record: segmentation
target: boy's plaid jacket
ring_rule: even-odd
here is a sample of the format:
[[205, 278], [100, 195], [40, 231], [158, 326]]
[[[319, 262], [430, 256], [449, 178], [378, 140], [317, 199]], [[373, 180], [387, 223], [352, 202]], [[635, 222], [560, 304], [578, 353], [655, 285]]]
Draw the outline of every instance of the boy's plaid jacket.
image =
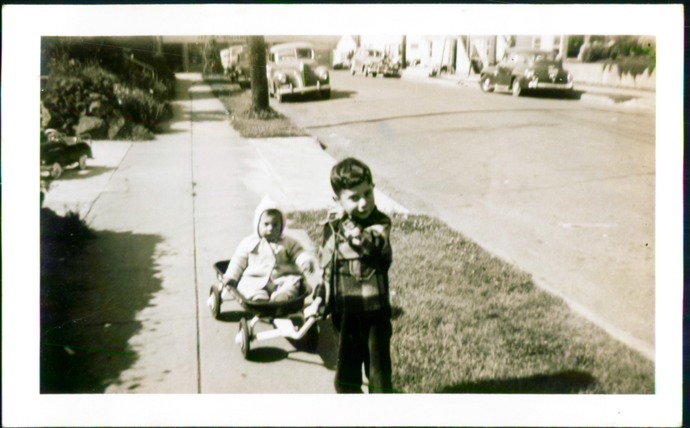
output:
[[[333, 313], [354, 312], [365, 312], [390, 309], [388, 271], [392, 262], [392, 252], [390, 238], [391, 219], [376, 208], [365, 220], [350, 219], [345, 213], [329, 213], [329, 217], [324, 223], [323, 240], [319, 256], [326, 286], [326, 298], [328, 310]], [[353, 223], [361, 230], [360, 244], [356, 245], [345, 236], [345, 228]]]

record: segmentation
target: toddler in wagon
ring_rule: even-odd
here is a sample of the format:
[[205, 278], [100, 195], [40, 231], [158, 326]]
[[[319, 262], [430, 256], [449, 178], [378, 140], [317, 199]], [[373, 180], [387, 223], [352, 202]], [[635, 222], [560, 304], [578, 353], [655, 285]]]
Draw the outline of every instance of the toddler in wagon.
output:
[[253, 224], [255, 228], [254, 233], [244, 238], [238, 246], [223, 277], [224, 283], [237, 289], [248, 301], [273, 301], [277, 302], [291, 300], [299, 295], [302, 282], [302, 273], [313, 272], [314, 266], [312, 258], [295, 239], [284, 235], [286, 219], [283, 213], [267, 195], [256, 208]]

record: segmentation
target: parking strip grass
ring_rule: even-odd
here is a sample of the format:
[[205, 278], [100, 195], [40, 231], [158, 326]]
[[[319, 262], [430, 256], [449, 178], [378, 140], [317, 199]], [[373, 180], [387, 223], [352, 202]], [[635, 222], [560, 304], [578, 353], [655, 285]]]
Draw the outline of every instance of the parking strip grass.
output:
[[251, 110], [251, 90], [241, 90], [238, 85], [230, 85], [222, 80], [216, 79], [212, 80], [208, 79], [206, 81], [211, 87], [215, 96], [219, 98], [230, 115], [233, 128], [239, 132], [243, 138], [261, 138], [307, 136], [309, 135], [306, 131], [296, 126], [286, 117], [269, 107], [268, 111], [257, 114]]
[[[563, 301], [536, 287], [530, 275], [491, 255], [476, 244], [438, 220], [426, 216], [394, 214], [393, 219], [392, 239], [394, 262], [390, 272], [391, 298], [394, 309], [392, 349], [394, 386], [397, 391], [407, 393], [594, 394], [654, 394], [654, 363], [612, 338], [599, 328], [572, 311]], [[314, 243], [320, 243], [322, 230], [319, 222], [327, 216], [325, 211], [291, 212], [288, 216], [291, 229], [305, 229]]]

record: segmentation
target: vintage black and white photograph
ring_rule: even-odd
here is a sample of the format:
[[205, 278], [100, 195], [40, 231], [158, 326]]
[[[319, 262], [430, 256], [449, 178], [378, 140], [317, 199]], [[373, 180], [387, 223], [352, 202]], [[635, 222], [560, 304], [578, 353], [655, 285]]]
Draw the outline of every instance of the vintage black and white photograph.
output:
[[[681, 279], [677, 255], [660, 257], [679, 245], [680, 192], [665, 199], [665, 190], [683, 190], [676, 173], [682, 171], [682, 122], [678, 93], [661, 109], [657, 88], [668, 93], [668, 75], [682, 83], [682, 61], [660, 61], [682, 53], [682, 7], [670, 5], [654, 8], [678, 26], [646, 20], [644, 6], [608, 6], [609, 21], [575, 8], [471, 8], [452, 5], [393, 7], [389, 5], [260, 7], [262, 6], [111, 6], [112, 22], [102, 12], [106, 6], [31, 9], [66, 13], [58, 31], [31, 32], [31, 98], [23, 102], [34, 126], [21, 132], [22, 142], [3, 137], [3, 146], [32, 146], [20, 174], [35, 183], [23, 190], [29, 228], [36, 242], [29, 281], [5, 281], [3, 311], [29, 305], [30, 328], [22, 334], [36, 354], [27, 363], [35, 381], [25, 391], [45, 407], [45, 417], [31, 416], [28, 425], [61, 425], [67, 416], [56, 416], [58, 407], [77, 406], [85, 424], [222, 424], [379, 425], [409, 423], [438, 425], [535, 424], [681, 424], [680, 411], [667, 399], [680, 388], [667, 374], [680, 378]], [[202, 399], [196, 408], [156, 410], [142, 420], [117, 406], [136, 403], [139, 417], [153, 395], [180, 405]], [[101, 422], [81, 403], [91, 400], [112, 418]], [[534, 20], [503, 26], [500, 11]], [[8, 287], [34, 290], [17, 301], [5, 293]], [[385, 402], [339, 394], [389, 394]], [[142, 25], [159, 12], [170, 24]], [[536, 16], [562, 21], [571, 12], [567, 25], [547, 25]], [[333, 27], [310, 22], [327, 16]], [[86, 32], [74, 27], [90, 17]], [[385, 409], [410, 416], [376, 414]], [[3, 94], [3, 123], [8, 105]], [[512, 409], [501, 415], [491, 408]]]

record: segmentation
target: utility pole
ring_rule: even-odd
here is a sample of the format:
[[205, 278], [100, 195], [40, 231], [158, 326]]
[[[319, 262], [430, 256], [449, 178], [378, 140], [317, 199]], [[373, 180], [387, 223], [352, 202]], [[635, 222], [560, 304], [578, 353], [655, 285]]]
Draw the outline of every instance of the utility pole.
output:
[[559, 54], [561, 58], [562, 61], [566, 61], [568, 52], [568, 35], [561, 35], [559, 49]]

